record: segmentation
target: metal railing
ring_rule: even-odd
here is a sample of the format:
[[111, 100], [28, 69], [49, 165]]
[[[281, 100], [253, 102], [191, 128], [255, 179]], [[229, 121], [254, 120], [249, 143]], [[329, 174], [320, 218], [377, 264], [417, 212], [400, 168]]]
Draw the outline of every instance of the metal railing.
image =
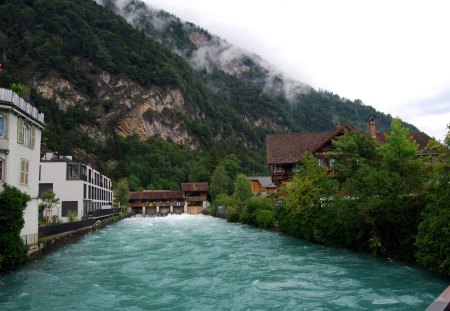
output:
[[0, 88], [0, 101], [9, 102], [13, 104], [20, 109], [37, 120], [42, 123], [44, 123], [44, 113], [39, 113], [39, 111], [34, 107], [30, 104], [26, 102], [26, 101], [13, 91], [8, 89]]
[[38, 233], [33, 233], [35, 234], [29, 234], [20, 236], [23, 241], [25, 245], [32, 245], [38, 243]]

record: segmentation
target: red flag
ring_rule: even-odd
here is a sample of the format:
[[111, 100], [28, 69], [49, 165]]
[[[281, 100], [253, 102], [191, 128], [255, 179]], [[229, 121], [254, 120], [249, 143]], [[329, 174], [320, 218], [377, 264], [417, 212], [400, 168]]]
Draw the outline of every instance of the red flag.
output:
[[2, 73], [3, 69], [1, 63], [0, 64], [0, 73]]

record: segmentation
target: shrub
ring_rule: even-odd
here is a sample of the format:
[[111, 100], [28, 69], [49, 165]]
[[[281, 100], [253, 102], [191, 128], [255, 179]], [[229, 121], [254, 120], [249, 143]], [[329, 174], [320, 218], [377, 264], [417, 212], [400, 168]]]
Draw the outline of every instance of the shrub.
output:
[[7, 272], [26, 262], [27, 258], [27, 246], [25, 245], [20, 237], [20, 232], [24, 224], [23, 213], [30, 198], [29, 196], [16, 188], [5, 184], [1, 193], [0, 191], [0, 272]]
[[77, 212], [75, 211], [69, 210], [68, 213], [67, 218], [68, 216], [68, 221], [71, 222], [75, 222], [73, 221], [77, 220]]
[[259, 227], [267, 229], [273, 227], [274, 221], [273, 212], [268, 210], [258, 209], [256, 211], [256, 222]]

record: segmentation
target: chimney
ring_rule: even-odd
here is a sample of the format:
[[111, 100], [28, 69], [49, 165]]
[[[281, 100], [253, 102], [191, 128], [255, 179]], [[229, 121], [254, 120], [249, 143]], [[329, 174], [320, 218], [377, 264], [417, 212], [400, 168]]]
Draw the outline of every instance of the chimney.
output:
[[375, 140], [376, 138], [376, 123], [374, 117], [372, 116], [369, 120], [369, 126], [370, 134]]
[[339, 119], [336, 124], [336, 129], [339, 129], [341, 126]]

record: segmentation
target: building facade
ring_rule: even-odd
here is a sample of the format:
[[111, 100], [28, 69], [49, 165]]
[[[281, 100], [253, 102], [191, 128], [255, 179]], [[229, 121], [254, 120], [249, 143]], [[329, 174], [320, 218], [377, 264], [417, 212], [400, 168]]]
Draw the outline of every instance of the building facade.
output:
[[288, 134], [268, 135], [266, 138], [267, 162], [271, 173], [272, 180], [278, 188], [282, 183], [291, 179], [293, 172], [305, 154], [310, 153], [318, 159], [319, 163], [331, 168], [333, 167], [334, 160], [329, 156], [329, 152], [333, 150], [332, 141], [346, 132], [355, 130], [350, 125], [337, 125], [335, 130], [324, 132], [303, 133], [295, 134]]
[[200, 183], [181, 183], [181, 191], [165, 190], [147, 190], [140, 192], [130, 192], [129, 197], [129, 205], [134, 213], [138, 214], [155, 215], [180, 214], [184, 213], [191, 214], [201, 214], [204, 208], [208, 206], [208, 199], [209, 185], [205, 182]]
[[38, 199], [39, 167], [41, 136], [41, 131], [44, 127], [44, 114], [38, 112], [38, 110], [11, 90], [0, 88], [0, 189], [4, 183], [11, 185], [28, 194], [31, 198], [24, 213], [25, 224], [21, 231], [21, 236], [26, 244], [33, 244], [37, 242], [38, 234]]
[[[332, 156], [334, 149], [332, 141], [342, 135], [355, 130], [352, 126], [337, 124], [335, 130], [326, 132], [316, 132], [308, 133], [288, 134], [268, 135], [266, 139], [267, 163], [270, 169], [272, 181], [278, 188], [282, 183], [291, 179], [293, 172], [301, 160], [305, 153], [309, 153], [316, 157], [320, 165], [325, 165], [329, 170], [333, 170], [334, 162]], [[423, 132], [411, 132], [410, 137], [418, 144], [419, 150], [418, 156], [426, 156], [431, 155], [425, 151], [426, 145], [433, 139]], [[387, 136], [390, 132], [377, 133], [375, 120], [372, 116], [369, 120], [369, 132], [372, 138], [376, 140], [379, 144], [384, 144]]]
[[76, 212], [78, 220], [85, 219], [99, 214], [101, 210], [111, 210], [113, 199], [112, 183], [110, 179], [88, 165], [73, 160], [73, 158], [68, 156], [63, 156], [50, 152], [41, 155], [39, 183], [39, 194], [51, 189], [60, 200], [60, 204], [53, 209], [50, 216], [56, 216], [67, 222], [69, 211]]

